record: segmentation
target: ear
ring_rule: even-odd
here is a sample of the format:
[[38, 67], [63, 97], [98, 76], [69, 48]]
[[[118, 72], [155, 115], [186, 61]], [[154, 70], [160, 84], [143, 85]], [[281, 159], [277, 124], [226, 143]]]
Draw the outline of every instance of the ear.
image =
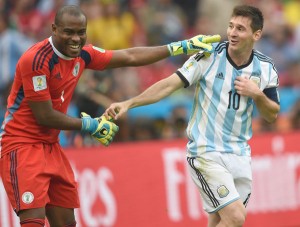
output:
[[261, 38], [262, 34], [262, 30], [256, 30], [258, 31], [254, 32], [253, 37], [255, 41], [257, 41]]
[[54, 36], [56, 35], [57, 31], [57, 27], [53, 22], [52, 27], [52, 32]]

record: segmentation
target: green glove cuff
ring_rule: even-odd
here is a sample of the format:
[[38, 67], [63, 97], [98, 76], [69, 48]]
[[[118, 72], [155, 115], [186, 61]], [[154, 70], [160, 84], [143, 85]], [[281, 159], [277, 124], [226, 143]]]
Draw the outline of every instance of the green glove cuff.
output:
[[171, 56], [174, 56], [179, 55], [184, 53], [184, 51], [182, 45], [182, 41], [177, 41], [179, 42], [174, 42], [167, 45], [169, 51]]

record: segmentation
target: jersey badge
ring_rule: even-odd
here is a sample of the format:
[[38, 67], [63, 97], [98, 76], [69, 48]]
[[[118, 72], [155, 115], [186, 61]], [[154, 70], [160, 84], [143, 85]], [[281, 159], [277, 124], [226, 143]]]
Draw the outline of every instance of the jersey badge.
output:
[[183, 67], [183, 70], [187, 72], [192, 72], [190, 71], [194, 70], [195, 66], [196, 66], [195, 62], [191, 61], [188, 62], [187, 61]]
[[222, 185], [217, 188], [218, 195], [219, 193], [220, 198], [222, 198], [226, 197], [229, 193], [229, 191], [225, 185]]
[[25, 204], [29, 204], [33, 202], [34, 198], [34, 196], [31, 192], [27, 191], [28, 192], [24, 192], [22, 195], [22, 200]]
[[261, 78], [260, 77], [255, 75], [251, 75], [249, 79], [254, 82], [255, 82], [255, 85], [256, 83], [259, 88], [260, 88], [261, 82]]
[[93, 50], [94, 49], [102, 53], [105, 53], [105, 50], [101, 48], [93, 46]]
[[72, 72], [72, 73], [75, 78], [78, 74], [80, 69], [80, 62], [77, 62]]
[[40, 76], [36, 76], [32, 77], [34, 90], [35, 91], [45, 90], [47, 87], [46, 76], [44, 75], [38, 75]]

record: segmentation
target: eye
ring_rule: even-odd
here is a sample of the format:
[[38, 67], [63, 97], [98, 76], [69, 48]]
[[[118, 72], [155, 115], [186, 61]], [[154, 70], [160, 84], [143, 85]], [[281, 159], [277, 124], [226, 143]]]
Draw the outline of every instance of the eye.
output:
[[78, 35], [82, 36], [86, 34], [86, 30], [82, 30], [78, 32]]
[[64, 30], [64, 33], [67, 35], [72, 35], [74, 33], [70, 30]]

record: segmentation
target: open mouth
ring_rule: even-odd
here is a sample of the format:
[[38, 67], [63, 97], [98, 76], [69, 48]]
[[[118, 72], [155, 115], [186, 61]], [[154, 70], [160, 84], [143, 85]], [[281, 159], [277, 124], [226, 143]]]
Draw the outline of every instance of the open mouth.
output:
[[234, 40], [230, 40], [230, 42], [232, 45], [236, 45], [238, 42], [239, 41]]
[[70, 49], [75, 50], [79, 50], [81, 46], [79, 45], [69, 45], [70, 47]]

